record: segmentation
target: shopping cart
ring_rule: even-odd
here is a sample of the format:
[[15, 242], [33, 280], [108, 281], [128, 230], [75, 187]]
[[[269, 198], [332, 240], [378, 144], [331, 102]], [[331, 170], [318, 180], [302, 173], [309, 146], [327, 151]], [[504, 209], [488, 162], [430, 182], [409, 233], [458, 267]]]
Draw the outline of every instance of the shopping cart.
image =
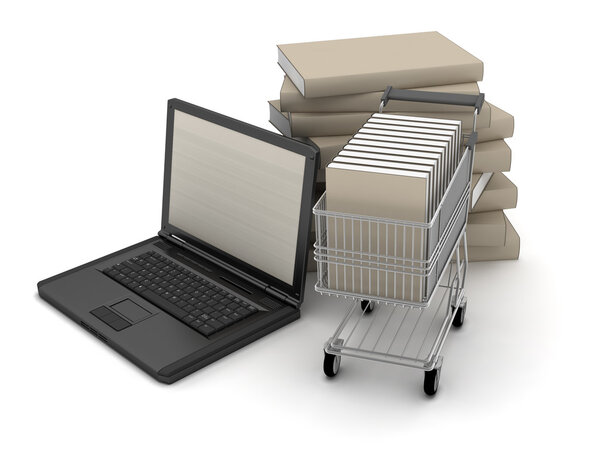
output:
[[[462, 133], [460, 144], [464, 150], [444, 195], [432, 219], [427, 224], [329, 211], [325, 192], [313, 208], [316, 224], [315, 259], [317, 263], [317, 279], [315, 290], [319, 293], [351, 300], [351, 305], [333, 335], [324, 345], [324, 373], [331, 378], [338, 373], [342, 356], [346, 356], [396, 364], [424, 370], [424, 392], [431, 396], [437, 392], [443, 359], [440, 353], [451, 326], [461, 327], [465, 318], [467, 300], [464, 291], [468, 263], [466, 227], [469, 208], [471, 177], [477, 132], [477, 118], [484, 100], [484, 94], [469, 95], [393, 89], [389, 86], [383, 94], [379, 109], [380, 113], [389, 100], [399, 100], [469, 106], [474, 108], [472, 133]], [[405, 298], [396, 291], [398, 277], [402, 277], [402, 286], [419, 287], [420, 297], [409, 296]], [[362, 242], [376, 242], [376, 251]], [[403, 236], [402, 246], [395, 243], [399, 236]], [[415, 241], [422, 247], [415, 253]], [[361, 289], [356, 288], [356, 283], [361, 283]]]

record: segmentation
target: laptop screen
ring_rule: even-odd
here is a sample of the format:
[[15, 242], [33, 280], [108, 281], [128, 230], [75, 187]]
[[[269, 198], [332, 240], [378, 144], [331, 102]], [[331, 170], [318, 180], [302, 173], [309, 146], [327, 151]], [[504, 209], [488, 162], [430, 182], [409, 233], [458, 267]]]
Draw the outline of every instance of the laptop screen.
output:
[[277, 146], [178, 110], [174, 111], [172, 153], [168, 215], [168, 222], [192, 236], [288, 284], [293, 284], [305, 165], [305, 157]]

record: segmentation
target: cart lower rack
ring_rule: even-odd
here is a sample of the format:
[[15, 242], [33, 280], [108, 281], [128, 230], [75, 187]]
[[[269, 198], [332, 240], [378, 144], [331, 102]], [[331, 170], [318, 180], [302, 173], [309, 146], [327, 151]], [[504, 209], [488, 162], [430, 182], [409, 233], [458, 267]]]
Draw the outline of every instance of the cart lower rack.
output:
[[405, 92], [387, 88], [381, 103], [387, 102], [387, 98], [403, 99], [406, 94], [414, 101], [429, 101], [437, 103], [471, 104], [475, 109], [472, 134], [460, 137], [465, 147], [459, 163], [434, 216], [429, 223], [419, 223], [350, 214], [327, 210], [326, 192], [313, 208], [316, 225], [315, 259], [317, 263], [317, 279], [315, 290], [322, 294], [351, 300], [348, 310], [337, 328], [324, 345], [324, 373], [333, 378], [338, 372], [342, 356], [385, 362], [425, 370], [424, 389], [428, 395], [434, 395], [438, 388], [443, 358], [440, 354], [450, 328], [462, 326], [468, 302], [464, 292], [468, 263], [466, 228], [469, 207], [471, 176], [476, 137], [476, 117], [483, 101], [483, 94], [476, 96], [453, 95], [412, 91]]

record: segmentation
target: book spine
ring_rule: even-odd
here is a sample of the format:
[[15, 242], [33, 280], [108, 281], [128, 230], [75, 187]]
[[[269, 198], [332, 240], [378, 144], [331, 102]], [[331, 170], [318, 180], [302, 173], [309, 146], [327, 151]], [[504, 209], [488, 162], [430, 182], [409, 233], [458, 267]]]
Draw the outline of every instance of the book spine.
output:
[[[370, 117], [372, 112], [355, 112], [353, 113], [287, 113], [291, 124], [291, 132], [292, 136], [330, 136], [350, 134], [355, 134]], [[463, 129], [467, 130], [473, 127], [473, 112], [406, 112], [407, 115], [445, 119], [461, 120], [463, 124]], [[490, 125], [490, 109], [484, 105], [478, 119], [478, 130]]]
[[[337, 113], [344, 112], [377, 112], [379, 107], [383, 91], [347, 95], [343, 96], [312, 98], [305, 98], [290, 81], [285, 80], [280, 93], [280, 102], [282, 111], [293, 112]], [[404, 112], [408, 111], [433, 112], [465, 112], [472, 111], [472, 108], [464, 106], [424, 103], [416, 102], [397, 101], [391, 102], [384, 108], [384, 112]], [[479, 94], [478, 83], [466, 83], [462, 84], [429, 87], [418, 89], [433, 92], [445, 92], [475, 95]]]

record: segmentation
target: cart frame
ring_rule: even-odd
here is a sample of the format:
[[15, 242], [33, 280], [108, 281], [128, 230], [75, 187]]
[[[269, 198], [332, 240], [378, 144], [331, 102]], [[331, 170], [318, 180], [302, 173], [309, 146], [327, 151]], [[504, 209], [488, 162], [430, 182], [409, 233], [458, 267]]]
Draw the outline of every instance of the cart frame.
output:
[[[388, 87], [381, 98], [380, 113], [389, 99], [463, 105], [474, 107], [472, 132], [461, 136], [460, 144], [464, 150], [443, 198], [429, 223], [419, 223], [327, 211], [326, 192], [313, 207], [316, 223], [315, 259], [317, 263], [317, 279], [315, 290], [321, 294], [351, 300], [348, 310], [333, 334], [324, 344], [324, 371], [329, 377], [337, 374], [342, 356], [378, 361], [425, 370], [424, 391], [431, 396], [437, 392], [443, 359], [441, 352], [451, 326], [462, 326], [467, 306], [467, 298], [464, 291], [468, 265], [466, 225], [470, 202], [470, 188], [474, 154], [477, 137], [477, 117], [484, 100], [484, 94], [470, 95], [401, 90]], [[368, 249], [363, 249], [363, 231], [365, 223], [369, 234], [375, 225], [377, 231], [375, 252], [371, 247], [372, 236], [368, 235]], [[398, 294], [396, 287], [401, 284], [403, 295], [410, 279], [410, 299]], [[355, 249], [355, 222], [360, 228], [360, 248]], [[351, 224], [351, 248], [347, 246], [346, 223]], [[385, 231], [384, 242], [385, 254], [381, 254], [380, 237], [381, 226]], [[405, 250], [407, 229], [412, 237], [412, 249]], [[340, 220], [343, 232], [343, 246], [337, 245]], [[397, 254], [397, 240], [401, 229], [402, 255]], [[413, 295], [414, 279], [419, 281], [418, 298]], [[388, 250], [390, 246], [390, 233], [394, 236], [392, 256]], [[415, 258], [415, 240], [420, 246]], [[368, 281], [364, 287], [362, 279], [367, 273]], [[360, 286], [356, 286], [356, 278], [360, 279]], [[378, 312], [372, 313], [376, 304]], [[421, 235], [416, 239], [415, 230]], [[348, 287], [347, 273], [351, 281]], [[372, 279], [376, 273], [376, 284]]]

